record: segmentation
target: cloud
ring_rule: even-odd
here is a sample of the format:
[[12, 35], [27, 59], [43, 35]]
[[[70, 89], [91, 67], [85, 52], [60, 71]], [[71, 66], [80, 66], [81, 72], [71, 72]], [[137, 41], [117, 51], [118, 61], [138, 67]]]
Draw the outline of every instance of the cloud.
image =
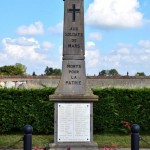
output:
[[135, 75], [136, 72], [145, 72], [148, 76], [150, 65], [150, 40], [140, 40], [135, 46], [131, 46], [123, 44], [121, 45], [123, 46], [118, 45], [118, 47], [110, 53], [108, 54], [103, 54], [101, 57], [100, 69], [101, 68], [106, 69], [110, 69], [114, 68], [118, 70], [120, 74], [125, 75], [127, 71], [131, 74], [129, 75]]
[[141, 40], [141, 42], [140, 40], [138, 44], [143, 47], [145, 48], [149, 48], [150, 50], [150, 41], [148, 40]]
[[102, 35], [101, 34], [97, 32], [94, 32], [89, 34], [89, 38], [91, 38], [91, 39], [100, 41], [102, 39]]
[[2, 40], [4, 47], [5, 51], [9, 57], [10, 57], [18, 59], [29, 58], [27, 59], [36, 60], [43, 59], [43, 56], [38, 54], [35, 50], [40, 48], [39, 44], [35, 39], [31, 38], [28, 39], [24, 37], [22, 37], [17, 39], [6, 38]]
[[[10, 38], [4, 38], [2, 41], [3, 49], [0, 53], [0, 66], [7, 65], [12, 65], [18, 62], [23, 64], [26, 65], [29, 73], [30, 73], [31, 75], [34, 70], [37, 74], [44, 73], [43, 69], [47, 67], [45, 66], [50, 66], [54, 67], [58, 66], [58, 63], [56, 57], [52, 56], [51, 57], [53, 50], [51, 53], [50, 49], [53, 44], [49, 42], [44, 42], [40, 44], [38, 41], [33, 38], [29, 38], [21, 37], [19, 38], [14, 39]], [[43, 45], [45, 48], [49, 48], [49, 51], [43, 51]]]
[[63, 32], [63, 22], [64, 21], [60, 22], [53, 27], [49, 27], [48, 30], [49, 33], [56, 34], [56, 35], [64, 33]]
[[115, 69], [122, 75], [126, 75], [128, 71], [129, 75], [134, 75], [138, 72], [143, 72], [147, 75], [150, 75], [149, 68], [150, 70], [150, 40], [139, 40], [135, 45], [131, 45], [123, 43], [119, 43], [113, 47], [116, 47], [109, 53], [101, 52], [101, 50], [97, 48], [97, 44], [92, 41], [88, 41], [85, 46], [86, 48], [85, 54], [86, 58], [85, 57], [87, 69], [86, 67], [87, 73], [89, 75], [98, 75], [98, 73], [102, 70], [109, 70], [114, 68]]
[[88, 8], [85, 16], [86, 22], [87, 23], [94, 26], [98, 27], [109, 28], [133, 28], [142, 25], [143, 19], [143, 14], [138, 10], [139, 6], [139, 4], [138, 0], [128, 0], [130, 1], [122, 0], [94, 0], [89, 6]]
[[48, 41], [44, 41], [42, 44], [42, 47], [46, 50], [50, 49], [54, 47], [54, 44]]
[[89, 50], [95, 48], [96, 44], [94, 42], [90, 41], [89, 40], [86, 44], [86, 49]]
[[99, 51], [100, 50], [96, 49], [96, 46], [94, 42], [90, 41], [86, 43], [85, 59], [86, 60], [87, 68], [93, 68], [97, 67], [98, 63], [99, 65], [99, 58], [100, 60], [99, 56], [100, 58]]
[[35, 24], [31, 24], [28, 26], [24, 25], [20, 27], [17, 29], [17, 33], [20, 35], [40, 35], [44, 33], [43, 25], [40, 21], [38, 22], [33, 23]]

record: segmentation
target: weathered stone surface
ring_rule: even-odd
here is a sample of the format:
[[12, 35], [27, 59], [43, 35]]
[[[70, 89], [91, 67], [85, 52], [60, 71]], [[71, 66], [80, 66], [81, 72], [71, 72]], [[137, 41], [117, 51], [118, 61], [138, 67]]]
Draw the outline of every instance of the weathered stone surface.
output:
[[[107, 77], [89, 76], [91, 77], [87, 77], [86, 82], [86, 88], [90, 88], [88, 89], [95, 88], [107, 88], [111, 87], [118, 88], [142, 88], [147, 87], [145, 88], [150, 88], [150, 78], [149, 76], [145, 77], [133, 77], [135, 76], [126, 77], [122, 76], [118, 77]], [[16, 82], [26, 82], [27, 84], [27, 88], [36, 88], [53, 87], [57, 87], [60, 81], [60, 77], [56, 77], [50, 78], [47, 77], [47, 79], [38, 77], [31, 79], [30, 80], [30, 76], [29, 75], [29, 79], [24, 77], [20, 78], [15, 77], [17, 78], [14, 79], [13, 77], [6, 78], [2, 78], [0, 82], [0, 88], [6, 87], [5, 86], [5, 82], [8, 81], [12, 81], [16, 80]]]
[[58, 87], [55, 93], [57, 94], [72, 95], [78, 95], [85, 94], [86, 77], [85, 76], [85, 64], [84, 60], [64, 60], [63, 62], [63, 66], [62, 70], [63, 70], [61, 79]]
[[97, 143], [93, 142], [81, 142], [71, 143], [67, 142], [65, 143], [59, 143], [55, 144], [55, 143], [49, 145], [50, 149], [51, 150], [68, 150], [66, 149], [70, 147], [70, 150], [99, 150]]
[[84, 55], [85, 55], [84, 40], [84, 15], [83, 4], [83, 0], [65, 0], [64, 3], [65, 7], [64, 12], [64, 23], [63, 42], [63, 54], [62, 73], [61, 79], [55, 94], [57, 95], [61, 94], [70, 95], [84, 95], [86, 92], [86, 79]]
[[0, 88], [4, 88], [5, 86], [5, 82], [0, 82]]
[[91, 95], [87, 94], [88, 95], [84, 94], [86, 95], [50, 95], [50, 100], [54, 102], [70, 102], [68, 101], [75, 102], [93, 102], [97, 101], [98, 98], [95, 94], [94, 96], [92, 92]]
[[27, 88], [27, 82], [25, 81], [19, 82], [21, 81], [17, 81], [16, 84], [16, 88]]
[[15, 88], [15, 82], [9, 81], [7, 81], [5, 85], [6, 88]]
[[64, 24], [63, 41], [63, 59], [67, 59], [68, 60], [69, 56], [71, 60], [76, 59], [76, 60], [81, 59], [82, 59], [83, 61], [85, 52], [84, 47], [84, 19], [83, 0], [65, 0], [64, 5], [65, 6], [64, 11], [65, 16], [64, 17]]

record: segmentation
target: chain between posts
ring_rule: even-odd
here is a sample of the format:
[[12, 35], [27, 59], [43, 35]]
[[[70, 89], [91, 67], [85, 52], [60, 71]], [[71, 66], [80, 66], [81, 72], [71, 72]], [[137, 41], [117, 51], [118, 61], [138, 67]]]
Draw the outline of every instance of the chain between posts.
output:
[[150, 146], [150, 143], [145, 140], [140, 136], [140, 140], [142, 141], [149, 146]]
[[6, 150], [11, 148], [20, 142], [23, 141], [23, 137], [20, 138], [20, 139], [7, 147], [3, 148], [3, 150]]

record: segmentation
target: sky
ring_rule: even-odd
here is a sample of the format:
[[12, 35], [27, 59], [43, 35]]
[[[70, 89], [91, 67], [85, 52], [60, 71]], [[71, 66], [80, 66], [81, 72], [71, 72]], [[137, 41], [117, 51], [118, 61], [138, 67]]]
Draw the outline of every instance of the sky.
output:
[[[88, 75], [98, 75], [99, 71], [106, 70], [115, 69], [122, 75], [126, 75], [128, 71], [131, 76], [136, 74], [138, 72], [143, 72], [149, 76], [150, 72], [150, 0], [84, 0], [85, 32], [85, 51], [86, 73]], [[0, 11], [0, 67], [6, 65], [14, 65], [17, 63], [21, 63], [27, 67], [27, 74], [32, 74], [34, 72], [38, 75], [44, 74], [46, 66], [56, 68], [62, 68], [63, 21], [64, 11], [64, 0], [1, 0]]]

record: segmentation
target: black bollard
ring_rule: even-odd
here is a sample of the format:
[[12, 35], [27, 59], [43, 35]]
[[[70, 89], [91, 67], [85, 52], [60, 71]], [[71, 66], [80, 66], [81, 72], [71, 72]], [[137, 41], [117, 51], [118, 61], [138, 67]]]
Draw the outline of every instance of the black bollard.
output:
[[23, 137], [24, 143], [24, 150], [32, 150], [32, 135], [33, 129], [31, 125], [26, 125], [24, 128], [24, 139]]
[[139, 134], [140, 126], [137, 124], [133, 124], [131, 128], [131, 150], [139, 150], [139, 141], [140, 139]]

